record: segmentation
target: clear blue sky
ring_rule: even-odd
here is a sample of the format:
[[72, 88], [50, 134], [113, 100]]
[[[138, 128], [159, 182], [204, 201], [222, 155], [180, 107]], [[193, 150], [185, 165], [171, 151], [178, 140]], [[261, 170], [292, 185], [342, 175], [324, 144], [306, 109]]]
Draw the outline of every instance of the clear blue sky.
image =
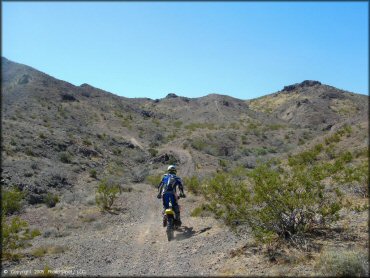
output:
[[281, 90], [283, 86], [310, 79], [358, 93], [368, 94], [369, 57], [368, 48], [368, 2], [199, 2], [51, 2], [2, 2], [2, 55], [10, 60], [31, 66], [55, 77], [77, 85], [87, 83], [121, 96], [161, 98], [170, 92], [189, 97], [198, 97], [213, 93], [225, 94], [242, 99], [250, 99]]

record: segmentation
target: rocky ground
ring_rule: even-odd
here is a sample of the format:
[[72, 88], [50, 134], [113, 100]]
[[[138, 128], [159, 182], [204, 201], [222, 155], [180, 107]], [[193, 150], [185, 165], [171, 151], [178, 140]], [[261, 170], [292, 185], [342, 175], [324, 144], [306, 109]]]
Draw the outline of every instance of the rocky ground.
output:
[[[115, 210], [110, 213], [101, 211], [94, 205], [89, 203], [76, 205], [66, 203], [62, 201], [54, 208], [50, 210], [43, 206], [27, 210], [23, 216], [32, 226], [41, 227], [43, 235], [33, 240], [33, 246], [24, 250], [25, 256], [20, 262], [14, 263], [6, 262], [2, 267], [10, 272], [32, 270], [64, 271], [72, 275], [82, 274], [90, 276], [145, 276], [170, 276], [259, 275], [309, 276], [314, 274], [315, 257], [319, 254], [314, 252], [306, 253], [296, 250], [286, 250], [276, 261], [272, 261], [261, 251], [263, 246], [254, 244], [250, 234], [246, 232], [238, 236], [222, 223], [212, 217], [191, 217], [190, 212], [202, 201], [201, 197], [188, 194], [187, 199], [180, 199], [183, 225], [175, 234], [175, 240], [168, 242], [161, 220], [161, 200], [156, 199], [156, 188], [147, 184], [133, 184], [131, 192], [124, 192], [115, 203]], [[355, 230], [357, 235], [343, 239], [344, 234], [334, 233], [327, 237], [325, 246], [348, 248], [355, 246], [366, 249], [368, 242], [366, 238], [368, 230], [366, 224], [367, 212], [350, 215], [357, 220], [358, 226], [349, 228]], [[44, 254], [35, 257], [35, 250], [46, 249]]]

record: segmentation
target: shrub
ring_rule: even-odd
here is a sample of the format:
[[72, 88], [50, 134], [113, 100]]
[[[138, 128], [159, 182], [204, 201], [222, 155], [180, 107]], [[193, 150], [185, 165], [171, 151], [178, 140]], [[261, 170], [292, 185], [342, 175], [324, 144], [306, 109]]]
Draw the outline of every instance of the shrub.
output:
[[219, 165], [224, 168], [228, 166], [228, 162], [226, 160], [220, 159], [219, 160]]
[[25, 154], [28, 156], [35, 156], [35, 153], [33, 151], [30, 147], [27, 147], [25, 151]]
[[9, 220], [4, 216], [2, 218], [2, 255], [4, 259], [9, 260], [15, 260], [19, 259], [21, 255], [14, 252], [18, 249], [25, 247], [29, 245], [29, 241], [35, 237], [41, 235], [40, 231], [36, 230], [30, 230], [28, 227], [28, 223], [20, 218], [19, 217], [15, 217]]
[[321, 225], [338, 219], [338, 212], [341, 208], [340, 201], [340, 192], [336, 191], [332, 193], [326, 192], [324, 186], [320, 181], [327, 176], [321, 175], [316, 175], [315, 168], [304, 167], [300, 165], [292, 167], [289, 170], [275, 169], [266, 164], [259, 166], [249, 173], [252, 182], [253, 196], [250, 202], [255, 206], [251, 208], [251, 213], [248, 220], [256, 237], [262, 240], [271, 238], [271, 236], [276, 235], [285, 239], [291, 239], [296, 236], [301, 236], [311, 228], [315, 224]]
[[10, 143], [12, 146], [16, 146], [17, 144], [15, 140], [14, 139], [13, 137], [10, 141]]
[[2, 212], [6, 215], [12, 214], [21, 210], [21, 202], [24, 196], [24, 193], [15, 188], [12, 188], [8, 190], [4, 189], [2, 192]]
[[59, 201], [59, 197], [56, 195], [49, 192], [48, 192], [44, 198], [44, 202], [49, 208], [54, 207], [55, 207], [55, 206]]
[[90, 177], [95, 178], [96, 180], [97, 176], [97, 172], [96, 169], [90, 169], [89, 173]]
[[149, 154], [150, 152], [151, 157], [155, 157], [158, 153], [158, 150], [154, 149], [155, 148], [150, 148], [149, 150], [148, 148]]
[[207, 216], [207, 212], [211, 211], [210, 210], [208, 206], [209, 205], [203, 204], [202, 205], [195, 208], [194, 208], [190, 214], [190, 216], [194, 217], [198, 217]]
[[200, 181], [197, 176], [193, 176], [189, 178], [188, 177], [184, 178], [184, 185], [187, 190], [195, 194], [199, 194], [201, 191], [200, 185], [201, 185]]
[[61, 162], [66, 163], [71, 163], [72, 161], [72, 157], [70, 153], [68, 152], [61, 152], [59, 156]]
[[122, 152], [120, 148], [114, 148], [113, 150], [113, 154], [116, 155], [120, 155]]
[[214, 213], [216, 217], [224, 219], [227, 224], [232, 224], [232, 222], [238, 219], [242, 216], [245, 217], [246, 205], [249, 204], [250, 197], [250, 193], [244, 183], [244, 182], [239, 179], [235, 179], [232, 175], [227, 173], [222, 172], [216, 174], [211, 178], [205, 181], [202, 186], [202, 192], [208, 202], [208, 208]]
[[368, 277], [369, 271], [368, 254], [364, 252], [349, 250], [331, 250], [329, 251], [324, 251], [320, 256], [318, 261], [315, 266], [315, 268], [318, 273], [318, 275], [322, 275], [334, 277]]
[[162, 179], [162, 175], [160, 174], [156, 175], [151, 175], [146, 177], [146, 182], [155, 187], [157, 187], [161, 181]]
[[180, 128], [182, 126], [183, 122], [179, 120], [178, 121], [174, 121], [173, 124], [176, 128]]
[[114, 202], [117, 198], [120, 193], [121, 195], [121, 187], [115, 182], [111, 180], [105, 179], [103, 179], [99, 184], [96, 190], [96, 197], [95, 199], [98, 206], [104, 210], [110, 210]]
[[216, 128], [215, 124], [211, 123], [192, 123], [185, 126], [185, 128], [189, 130], [194, 131], [197, 129], [204, 129], [206, 128], [212, 130], [212, 129], [216, 129]]
[[50, 245], [48, 246], [42, 246], [32, 250], [31, 254], [36, 257], [42, 257], [49, 254], [56, 254], [63, 253], [67, 250], [66, 249], [65, 247], [56, 245], [57, 246]]
[[[325, 180], [330, 177], [335, 181], [346, 180], [366, 180], [366, 174], [357, 175], [352, 173], [347, 173], [349, 169], [357, 169], [352, 166], [353, 155], [348, 152], [335, 152], [335, 160], [324, 160], [327, 150], [333, 151], [331, 147], [318, 144], [310, 149], [290, 157], [286, 163], [275, 160], [262, 164], [248, 172], [241, 168], [232, 171], [228, 173], [218, 173], [202, 185], [202, 191], [216, 216], [224, 219], [226, 223], [230, 224], [241, 221], [249, 224], [256, 239], [265, 242], [270, 242], [277, 238], [288, 240], [299, 245], [300, 240], [311, 230], [316, 227], [321, 227], [339, 219], [339, 211], [342, 206], [342, 194], [337, 186], [325, 187]], [[365, 174], [368, 164], [364, 164], [362, 170]]]
[[87, 146], [91, 146], [92, 144], [92, 143], [89, 139], [85, 138], [84, 140], [83, 138], [83, 144]]

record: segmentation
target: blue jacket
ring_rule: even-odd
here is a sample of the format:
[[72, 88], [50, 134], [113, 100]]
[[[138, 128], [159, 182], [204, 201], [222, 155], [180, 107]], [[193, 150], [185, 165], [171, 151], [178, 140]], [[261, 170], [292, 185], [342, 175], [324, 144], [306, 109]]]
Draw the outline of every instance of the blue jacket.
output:
[[158, 186], [158, 193], [163, 194], [169, 192], [176, 193], [177, 187], [178, 187], [181, 193], [185, 193], [183, 191], [183, 186], [181, 178], [177, 176], [174, 174], [170, 174], [168, 173], [163, 176], [161, 181], [159, 185]]

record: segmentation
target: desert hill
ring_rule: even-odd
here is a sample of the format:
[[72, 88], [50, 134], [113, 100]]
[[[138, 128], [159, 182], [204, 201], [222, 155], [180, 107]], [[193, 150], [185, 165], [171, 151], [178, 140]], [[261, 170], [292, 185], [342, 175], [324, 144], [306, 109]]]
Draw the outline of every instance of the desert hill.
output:
[[[315, 138], [322, 136], [346, 122], [352, 125], [362, 125], [367, 122], [367, 109], [368, 97], [340, 90], [316, 81], [308, 81], [284, 87], [281, 91], [256, 99], [246, 101], [222, 95], [213, 94], [198, 98], [188, 98], [170, 94], [162, 99], [132, 99], [118, 96], [86, 84], [75, 86], [67, 82], [59, 80], [30, 67], [12, 62], [2, 57], [2, 77], [3, 175], [6, 183], [35, 188], [41, 187], [44, 193], [48, 187], [57, 188], [65, 186], [60, 183], [52, 181], [54, 168], [60, 169], [60, 178], [66, 185], [76, 178], [83, 178], [90, 170], [95, 170], [99, 173], [113, 173], [121, 175], [129, 182], [143, 181], [146, 176], [163, 170], [163, 165], [154, 162], [169, 163], [161, 158], [167, 150], [180, 149], [191, 154], [195, 167], [193, 174], [207, 174], [220, 168], [220, 164], [232, 166], [238, 164], [253, 168], [257, 160], [262, 160], [292, 152], [298, 147]], [[182, 163], [178, 154], [172, 152], [172, 162]], [[355, 146], [364, 142], [354, 142]]]
[[[368, 145], [368, 97], [309, 80], [286, 86], [280, 90], [252, 100], [243, 100], [224, 95], [212, 94], [198, 98], [188, 98], [172, 93], [161, 99], [121, 97], [88, 84], [77, 86], [50, 76], [31, 67], [13, 62], [2, 57], [2, 151], [1, 180], [3, 189], [14, 187], [24, 193], [23, 208], [20, 213], [32, 225], [43, 231], [43, 238], [36, 241], [36, 246], [43, 246], [43, 241], [56, 241], [61, 245], [68, 239], [75, 248], [59, 261], [57, 256], [50, 259], [49, 263], [61, 267], [72, 260], [90, 270], [91, 275], [111, 273], [115, 275], [132, 274], [165, 274], [159, 270], [155, 273], [150, 271], [157, 266], [151, 259], [166, 251], [176, 257], [177, 252], [182, 252], [185, 262], [178, 267], [177, 276], [186, 272], [191, 275], [223, 273], [228, 274], [246, 274], [241, 267], [232, 272], [226, 263], [237, 264], [224, 250], [240, 247], [240, 240], [228, 232], [227, 228], [212, 218], [199, 219], [192, 217], [191, 221], [198, 230], [185, 229], [179, 245], [169, 251], [167, 245], [157, 240], [162, 235], [156, 213], [161, 204], [151, 204], [155, 189], [146, 185], [148, 180], [154, 180], [163, 174], [168, 164], [178, 164], [179, 175], [184, 178], [195, 176], [201, 179], [218, 172], [230, 172], [236, 165], [251, 170], [259, 163], [274, 158], [286, 158], [293, 154], [306, 150], [347, 125], [352, 127], [351, 135], [339, 142], [337, 148], [357, 151], [360, 159]], [[101, 215], [94, 206], [96, 185], [104, 178], [111, 179], [120, 184], [126, 194], [118, 202], [124, 208], [119, 215]], [[198, 196], [190, 196], [185, 203], [186, 218], [202, 199]], [[246, 273], [253, 275], [264, 274], [266, 270], [263, 264]], [[122, 259], [125, 253], [116, 247], [124, 243], [131, 255]], [[310, 271], [296, 267], [295, 274], [307, 275]], [[138, 259], [142, 256], [150, 266], [139, 266]], [[140, 197], [145, 200], [144, 209], [149, 213], [141, 213]], [[38, 259], [28, 263], [34, 267], [44, 263]], [[208, 246], [207, 236], [211, 237], [218, 245]], [[116, 233], [117, 228], [128, 237], [119, 238]], [[112, 242], [103, 239], [102, 231], [112, 238]], [[105, 262], [100, 261], [99, 254], [103, 248]], [[99, 244], [91, 244], [97, 236], [102, 238]], [[90, 261], [84, 254], [87, 245], [89, 249]], [[362, 226], [365, 213], [357, 220]], [[254, 267], [253, 261], [246, 261], [247, 266]], [[128, 238], [135, 244], [127, 245]], [[220, 260], [225, 260], [225, 264], [219, 264]], [[201, 260], [206, 255], [209, 260]], [[97, 269], [103, 263], [103, 268]]]

